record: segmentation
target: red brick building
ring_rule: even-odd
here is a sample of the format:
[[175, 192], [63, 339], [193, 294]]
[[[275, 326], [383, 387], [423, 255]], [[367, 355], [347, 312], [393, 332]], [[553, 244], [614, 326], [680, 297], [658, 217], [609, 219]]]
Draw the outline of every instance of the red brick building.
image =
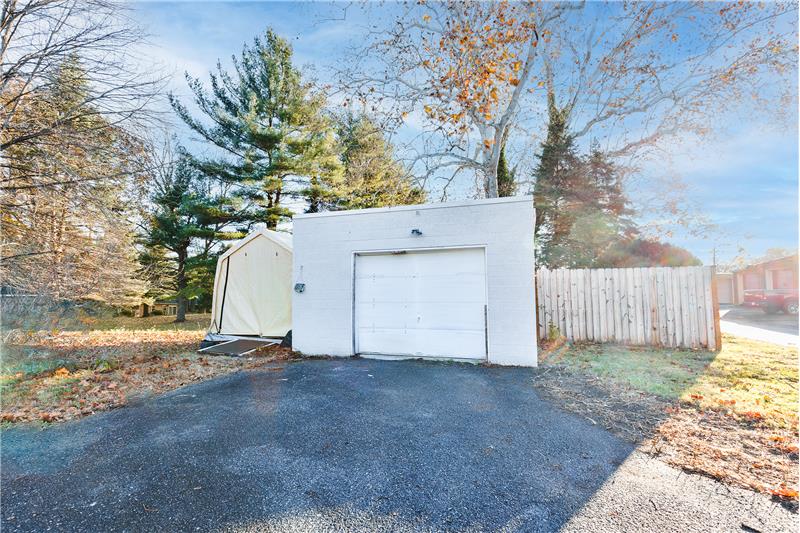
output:
[[798, 290], [798, 254], [795, 255], [751, 265], [734, 272], [732, 277], [733, 303], [742, 305], [746, 291], [785, 290]]

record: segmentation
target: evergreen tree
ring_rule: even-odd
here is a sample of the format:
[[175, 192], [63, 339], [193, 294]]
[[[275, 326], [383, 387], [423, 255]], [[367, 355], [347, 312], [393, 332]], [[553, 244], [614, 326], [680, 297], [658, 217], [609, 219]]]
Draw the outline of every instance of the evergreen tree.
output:
[[581, 159], [574, 144], [574, 139], [568, 134], [566, 121], [568, 113], [566, 109], [559, 109], [554, 98], [551, 94], [548, 99], [548, 132], [539, 157], [539, 162], [534, 172], [534, 202], [536, 210], [536, 240], [538, 256], [544, 264], [553, 267], [566, 266], [570, 264], [570, 250], [568, 241], [576, 218], [583, 213], [582, 204], [591, 197], [591, 191], [586, 191], [586, 182]]
[[244, 232], [222, 231], [222, 227], [237, 222], [239, 217], [224, 198], [209, 196], [202, 176], [185, 158], [181, 158], [176, 164], [165, 169], [157, 182], [157, 189], [152, 198], [155, 208], [152, 214], [145, 241], [145, 250], [140, 259], [148, 268], [149, 280], [156, 290], [154, 296], [174, 295], [177, 303], [176, 323], [185, 321], [188, 298], [197, 298], [209, 290], [208, 276], [209, 264], [215, 259], [209, 256], [210, 246], [198, 246], [199, 242], [206, 243], [242, 237]]
[[611, 248], [622, 245], [635, 238], [638, 232], [631, 219], [632, 211], [623, 190], [619, 168], [600, 149], [597, 143], [593, 143], [587, 156], [581, 157], [567, 128], [568, 109], [559, 109], [551, 95], [549, 99], [549, 114], [548, 132], [535, 172], [534, 200], [536, 208], [536, 225], [537, 249], [541, 262], [550, 267], [599, 267]]
[[594, 207], [604, 213], [613, 220], [621, 237], [631, 237], [637, 233], [635, 225], [630, 218], [633, 214], [629, 201], [624, 192], [621, 179], [619, 167], [601, 150], [597, 141], [593, 141], [590, 148], [590, 152], [585, 163], [585, 170], [591, 185], [596, 192]]
[[423, 203], [426, 197], [424, 190], [414, 184], [405, 168], [395, 159], [393, 148], [377, 125], [366, 115], [355, 115], [348, 113], [339, 119], [338, 128], [339, 141], [342, 153], [341, 157], [344, 173], [342, 179], [332, 184], [326, 189], [319, 188], [316, 196], [330, 208], [341, 209], [357, 209]]
[[565, 254], [566, 266], [585, 267], [599, 267], [608, 266], [602, 262], [611, 249], [622, 245], [637, 235], [638, 231], [629, 217], [632, 213], [622, 187], [619, 169], [599, 148], [598, 143], [592, 142], [589, 155], [582, 159], [582, 169], [583, 179], [580, 185], [584, 192], [580, 199], [580, 210], [573, 222], [568, 241], [568, 253]]
[[498, 193], [499, 197], [506, 197], [515, 196], [517, 189], [516, 178], [514, 172], [508, 168], [508, 165], [505, 154], [505, 143], [501, 148], [497, 171]]
[[219, 149], [220, 157], [204, 158], [199, 156], [192, 158], [192, 163], [204, 176], [237, 186], [234, 193], [249, 203], [248, 219], [274, 229], [280, 221], [292, 216], [283, 201], [285, 196], [301, 197], [308, 195], [317, 203], [316, 195], [321, 195], [320, 182], [335, 183], [341, 172], [333, 129], [323, 112], [324, 98], [310, 91], [310, 86], [302, 81], [301, 74], [292, 64], [292, 50], [289, 44], [271, 30], [267, 30], [263, 38], [256, 38], [251, 46], [245, 45], [239, 58], [233, 59], [233, 72], [226, 72], [218, 62], [217, 73], [210, 75], [211, 89], [209, 94], [199, 80], [186, 76], [196, 104], [209, 123], [194, 118], [186, 107], [171, 94], [170, 99], [174, 109], [184, 122], [201, 137]]

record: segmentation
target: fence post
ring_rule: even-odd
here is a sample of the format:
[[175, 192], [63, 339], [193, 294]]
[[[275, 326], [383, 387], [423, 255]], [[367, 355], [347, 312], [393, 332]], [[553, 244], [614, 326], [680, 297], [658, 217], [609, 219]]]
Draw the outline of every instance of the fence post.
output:
[[712, 313], [714, 325], [714, 351], [720, 351], [722, 347], [720, 323], [719, 302], [718, 298], [716, 278], [716, 266], [711, 266], [711, 284], [712, 306]]

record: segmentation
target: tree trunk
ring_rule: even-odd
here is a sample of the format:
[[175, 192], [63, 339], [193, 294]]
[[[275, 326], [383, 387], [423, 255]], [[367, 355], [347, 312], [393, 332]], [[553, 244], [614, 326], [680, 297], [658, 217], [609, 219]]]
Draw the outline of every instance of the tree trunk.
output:
[[177, 292], [176, 303], [176, 314], [175, 323], [186, 322], [186, 311], [187, 303], [185, 295], [185, 290], [187, 285], [186, 274], [185, 270], [188, 253], [186, 249], [178, 251], [178, 265], [176, 281]]
[[499, 196], [498, 191], [498, 186], [497, 173], [499, 161], [499, 154], [500, 150], [494, 144], [489, 151], [489, 149], [485, 149], [484, 161], [484, 191], [487, 198], [496, 198]]
[[497, 164], [493, 156], [486, 169], [485, 176], [485, 193], [487, 198], [498, 198], [497, 166]]

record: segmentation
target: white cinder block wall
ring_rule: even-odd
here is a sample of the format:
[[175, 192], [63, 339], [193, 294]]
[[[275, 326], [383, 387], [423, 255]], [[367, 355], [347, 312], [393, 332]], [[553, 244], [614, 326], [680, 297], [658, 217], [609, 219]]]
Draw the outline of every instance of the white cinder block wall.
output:
[[[306, 355], [353, 356], [353, 281], [354, 253], [385, 250], [406, 250], [485, 245], [487, 268], [487, 302], [488, 359], [490, 363], [505, 365], [537, 366], [534, 273], [534, 207], [530, 196], [497, 199], [299, 215], [293, 218], [293, 282], [305, 284], [305, 292], [293, 294], [292, 309], [293, 347]], [[413, 236], [410, 231], [415, 228], [422, 230], [423, 236]]]

